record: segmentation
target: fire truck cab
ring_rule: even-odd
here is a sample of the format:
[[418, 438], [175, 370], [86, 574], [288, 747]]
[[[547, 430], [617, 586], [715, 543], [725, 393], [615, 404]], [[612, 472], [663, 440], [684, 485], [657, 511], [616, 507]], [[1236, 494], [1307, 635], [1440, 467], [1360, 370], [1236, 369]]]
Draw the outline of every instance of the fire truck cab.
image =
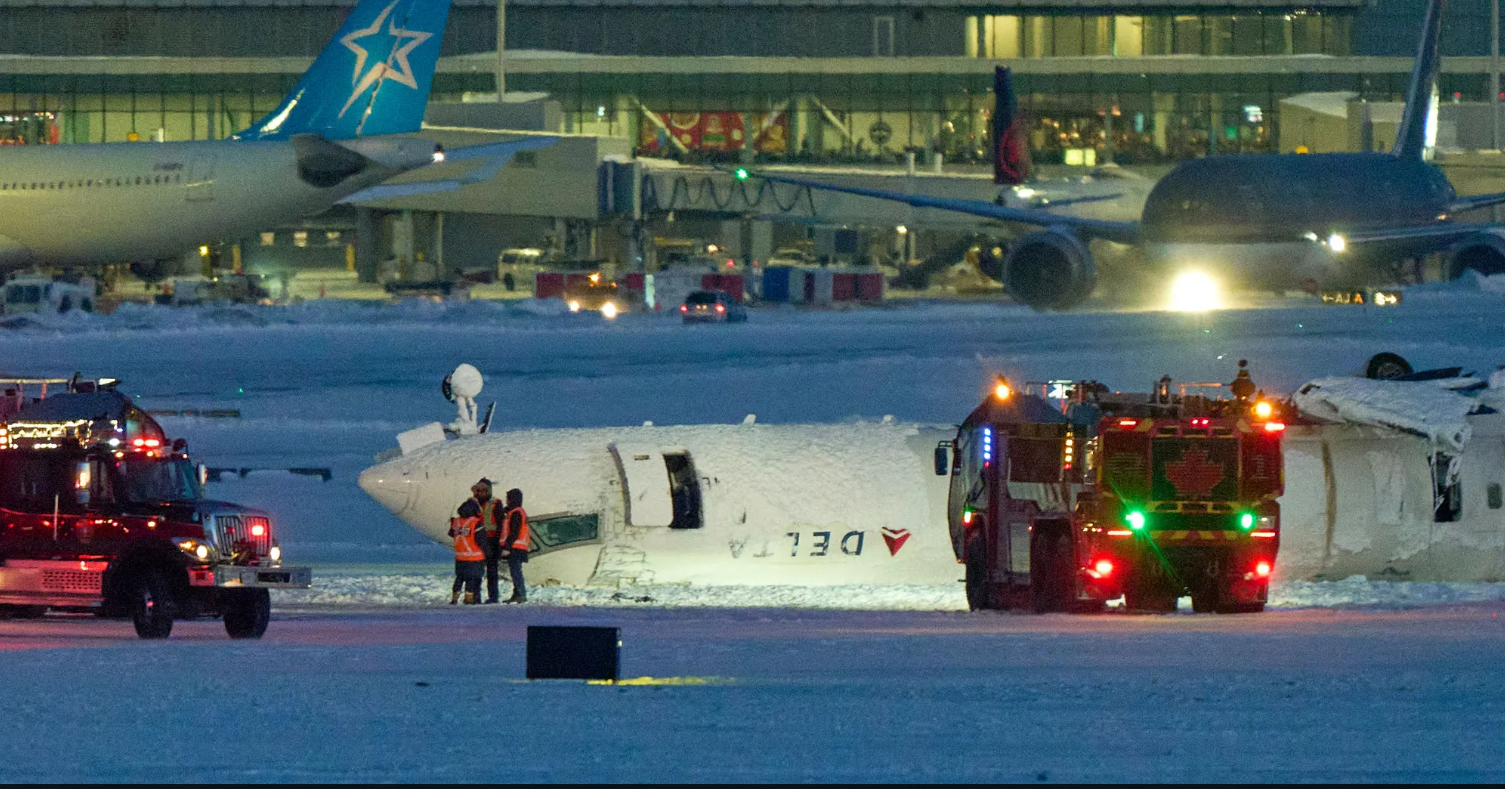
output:
[[1106, 602], [1122, 596], [1129, 611], [1173, 611], [1180, 596], [1191, 595], [1194, 611], [1247, 612], [1263, 610], [1279, 541], [1279, 497], [1283, 491], [1281, 444], [1284, 406], [1253, 395], [1252, 384], [1244, 374], [1239, 397], [1220, 397], [1206, 393], [1222, 384], [1176, 384], [1163, 377], [1150, 393], [1116, 393], [1095, 382], [1054, 382], [1018, 392], [1001, 377], [989, 397], [961, 424], [955, 441], [937, 448], [937, 473], [951, 473], [948, 514], [955, 555], [964, 566], [969, 608], [1084, 612], [1101, 610]]
[[[283, 567], [270, 516], [265, 512], [203, 498], [204, 470], [192, 462], [181, 439], [169, 442], [159, 424], [106, 379], [100, 382], [59, 379], [0, 380], [0, 616], [35, 617], [51, 611], [90, 612], [109, 617], [131, 618], [141, 638], [167, 638], [177, 618], [219, 617], [231, 638], [260, 638], [270, 620], [270, 588], [308, 588], [312, 573], [307, 567]], [[47, 396], [48, 385], [64, 390]]]

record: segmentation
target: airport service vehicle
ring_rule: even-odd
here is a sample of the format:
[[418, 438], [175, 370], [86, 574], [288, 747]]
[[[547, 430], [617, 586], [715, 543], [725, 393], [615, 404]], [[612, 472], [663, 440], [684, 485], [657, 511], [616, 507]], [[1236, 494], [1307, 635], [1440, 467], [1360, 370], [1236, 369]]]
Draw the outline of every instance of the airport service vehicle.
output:
[[593, 311], [600, 312], [603, 317], [614, 318], [619, 314], [640, 308], [642, 301], [641, 294], [628, 289], [615, 280], [604, 277], [601, 272], [594, 272], [581, 283], [567, 285], [563, 297], [570, 312]]
[[696, 291], [689, 294], [680, 308], [684, 324], [701, 323], [721, 323], [744, 322], [749, 318], [746, 307], [739, 303], [729, 294], [723, 291]]
[[1016, 391], [1001, 378], [992, 394], [965, 420], [954, 441], [937, 449], [937, 474], [951, 473], [948, 516], [956, 559], [964, 563], [968, 603], [972, 609], [1031, 608], [1039, 612], [1100, 610], [1105, 602], [1123, 595], [1130, 611], [1172, 611], [1181, 595], [1190, 594], [1196, 611], [1247, 612], [1263, 610], [1279, 544], [1279, 497], [1283, 491], [1281, 441], [1285, 428], [1281, 406], [1263, 399], [1217, 397], [1204, 393], [1220, 384], [1175, 384], [1163, 378], [1151, 393], [1116, 393], [1091, 382], [1054, 382], [1038, 395]]
[[[181, 439], [170, 443], [159, 424], [106, 379], [98, 382], [61, 379], [16, 379], [1, 382], [0, 480], [0, 610], [21, 617], [41, 616], [49, 610], [131, 618], [141, 638], [168, 638], [176, 619], [219, 616], [231, 638], [260, 638], [270, 621], [270, 589], [307, 588], [312, 578], [310, 568], [283, 566], [271, 519], [266, 512], [203, 498], [203, 468], [194, 466]], [[47, 396], [47, 385], [64, 385], [64, 391]], [[27, 397], [33, 387], [43, 396]]]
[[9, 316], [46, 311], [50, 312], [65, 313], [78, 309], [89, 312], [93, 311], [96, 293], [95, 280], [87, 277], [71, 282], [38, 275], [24, 275], [10, 278], [4, 285], [4, 298], [0, 305], [0, 314]]

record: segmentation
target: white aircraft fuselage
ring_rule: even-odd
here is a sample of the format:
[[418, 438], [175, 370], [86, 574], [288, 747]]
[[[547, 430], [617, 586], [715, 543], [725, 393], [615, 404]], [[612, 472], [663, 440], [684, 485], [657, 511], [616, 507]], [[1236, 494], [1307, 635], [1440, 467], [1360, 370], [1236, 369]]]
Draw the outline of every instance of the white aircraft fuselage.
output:
[[494, 481], [498, 498], [510, 487], [523, 490], [538, 549], [525, 568], [529, 583], [608, 586], [664, 584], [724, 585], [949, 584], [960, 578], [946, 522], [947, 477], [934, 475], [936, 442], [952, 438], [954, 430], [884, 423], [840, 425], [723, 425], [530, 430], [470, 436], [432, 444], [364, 471], [358, 482], [366, 492], [420, 532], [447, 546], [449, 520], [482, 475]]
[[[342, 198], [405, 171], [433, 162], [436, 149], [433, 143], [412, 138], [379, 137], [333, 142], [311, 135], [300, 140], [82, 144], [0, 148], [0, 270], [36, 264], [89, 265], [173, 258], [203, 243], [241, 238], [263, 229], [323, 211]], [[299, 171], [312, 165], [320, 173], [311, 178]]]

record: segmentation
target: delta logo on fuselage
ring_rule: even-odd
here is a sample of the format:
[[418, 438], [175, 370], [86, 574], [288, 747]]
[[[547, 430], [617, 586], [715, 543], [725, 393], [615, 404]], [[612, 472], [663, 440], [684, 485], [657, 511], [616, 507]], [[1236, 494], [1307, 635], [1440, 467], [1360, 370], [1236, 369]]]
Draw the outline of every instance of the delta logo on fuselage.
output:
[[[358, 98], [383, 80], [388, 79], [416, 90], [418, 85], [408, 59], [413, 50], [433, 36], [431, 32], [409, 30], [397, 27], [396, 19], [391, 21], [386, 32], [390, 37], [389, 57], [375, 61], [369, 70], [362, 74], [371, 52], [355, 42], [383, 33], [381, 29], [399, 0], [393, 0], [378, 16], [370, 26], [347, 34], [340, 39], [341, 43], [357, 56], [352, 74], [352, 92], [337, 116], [342, 118]], [[370, 48], [379, 50], [375, 45]]]
[[[802, 557], [861, 556], [866, 545], [866, 530], [850, 530], [838, 537], [836, 531], [828, 530], [805, 532], [787, 532], [785, 538], [788, 542], [788, 556], [794, 558]], [[733, 559], [739, 559], [746, 555], [752, 558], [766, 558], [782, 554], [775, 546], [773, 540], [763, 540], [757, 552], [748, 555], [747, 551], [750, 540], [733, 538], [727, 543]], [[884, 527], [879, 531], [891, 557], [896, 556], [912, 535], [909, 530]]]

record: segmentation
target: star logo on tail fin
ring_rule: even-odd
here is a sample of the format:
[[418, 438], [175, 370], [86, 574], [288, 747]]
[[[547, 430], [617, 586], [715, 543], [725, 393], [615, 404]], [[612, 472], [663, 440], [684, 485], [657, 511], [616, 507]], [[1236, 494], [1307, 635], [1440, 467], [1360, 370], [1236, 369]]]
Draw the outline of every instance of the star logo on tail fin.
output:
[[[400, 0], [394, 0], [378, 16], [370, 26], [347, 34], [340, 39], [341, 43], [357, 55], [352, 77], [353, 90], [338, 117], [343, 117], [357, 99], [373, 86], [387, 78], [416, 90], [418, 86], [408, 59], [413, 50], [434, 35], [430, 32], [409, 30], [397, 27], [395, 19], [388, 25], [389, 15]], [[388, 23], [386, 32], [393, 40], [390, 56], [384, 61], [373, 64], [369, 70], [362, 73], [369, 58], [369, 50], [356, 42], [362, 39], [382, 34], [382, 27]]]

